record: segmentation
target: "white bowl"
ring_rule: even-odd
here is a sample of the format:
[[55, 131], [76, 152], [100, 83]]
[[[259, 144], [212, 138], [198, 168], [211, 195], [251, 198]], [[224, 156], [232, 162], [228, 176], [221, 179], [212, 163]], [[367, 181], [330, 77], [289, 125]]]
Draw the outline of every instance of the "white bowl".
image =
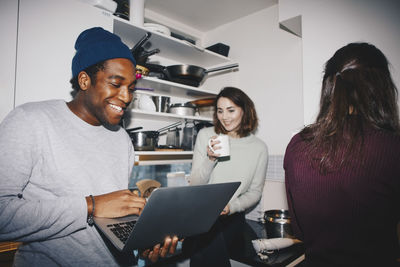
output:
[[153, 31], [166, 35], [171, 35], [171, 32], [169, 28], [165, 26], [160, 24], [150, 23], [144, 23], [144, 28], [149, 30]]

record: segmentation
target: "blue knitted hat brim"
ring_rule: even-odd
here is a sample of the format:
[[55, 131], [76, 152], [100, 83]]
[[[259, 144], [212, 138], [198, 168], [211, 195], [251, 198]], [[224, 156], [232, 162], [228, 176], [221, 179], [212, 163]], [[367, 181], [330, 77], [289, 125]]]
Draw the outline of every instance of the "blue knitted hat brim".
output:
[[135, 67], [136, 62], [132, 55], [131, 50], [121, 41], [120, 37], [99, 27], [95, 27], [84, 31], [78, 37], [75, 44], [76, 53], [72, 61], [72, 74], [75, 78], [80, 72], [93, 65], [106, 60], [117, 58], [125, 58], [131, 60]]

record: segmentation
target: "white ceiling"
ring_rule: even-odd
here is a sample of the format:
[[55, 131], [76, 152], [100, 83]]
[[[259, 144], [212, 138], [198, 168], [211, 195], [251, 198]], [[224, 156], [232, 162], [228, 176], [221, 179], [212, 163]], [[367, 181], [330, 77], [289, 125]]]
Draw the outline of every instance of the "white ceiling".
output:
[[269, 7], [277, 3], [277, 0], [145, 0], [145, 9], [150, 10], [157, 13], [188, 26], [201, 32], [206, 32], [219, 26], [225, 24]]

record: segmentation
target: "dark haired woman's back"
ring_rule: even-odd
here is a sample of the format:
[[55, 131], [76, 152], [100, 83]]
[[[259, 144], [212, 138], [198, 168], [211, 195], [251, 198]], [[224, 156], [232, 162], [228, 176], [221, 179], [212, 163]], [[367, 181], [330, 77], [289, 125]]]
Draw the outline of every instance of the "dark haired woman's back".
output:
[[375, 130], [371, 127], [366, 129], [360, 155], [355, 155], [338, 169], [329, 170], [326, 174], [322, 174], [318, 168], [314, 168], [310, 158], [304, 155], [304, 150], [307, 144], [299, 135], [294, 136], [287, 148], [284, 163], [286, 174], [286, 184], [288, 201], [290, 210], [294, 211], [293, 218], [293, 223], [296, 236], [304, 240], [306, 248], [306, 258], [311, 266], [395, 266], [396, 259], [400, 257], [399, 242], [397, 238], [396, 229], [397, 224], [400, 220], [400, 136], [389, 132]]

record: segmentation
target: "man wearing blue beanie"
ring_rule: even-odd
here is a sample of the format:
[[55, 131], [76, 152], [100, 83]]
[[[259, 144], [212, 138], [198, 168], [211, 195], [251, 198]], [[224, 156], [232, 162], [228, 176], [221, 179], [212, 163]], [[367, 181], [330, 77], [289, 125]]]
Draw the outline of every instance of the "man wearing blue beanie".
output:
[[[0, 240], [11, 240], [23, 242], [15, 254], [14, 266], [118, 266], [122, 264], [134, 264], [134, 255], [119, 255], [105, 243], [96, 228], [92, 226], [93, 216], [104, 217], [118, 217], [140, 213], [145, 204], [145, 200], [133, 194], [127, 187], [134, 163], [134, 151], [131, 140], [125, 130], [118, 125], [131, 100], [135, 85], [135, 61], [129, 49], [118, 36], [98, 27], [82, 31], [75, 43], [76, 53], [72, 61], [72, 76], [71, 83], [75, 93], [73, 100], [67, 103], [63, 100], [51, 100], [24, 104], [12, 110], [0, 125], [0, 214]], [[143, 254], [153, 261], [175, 250], [177, 239], [168, 238], [162, 247], [158, 245]]]

